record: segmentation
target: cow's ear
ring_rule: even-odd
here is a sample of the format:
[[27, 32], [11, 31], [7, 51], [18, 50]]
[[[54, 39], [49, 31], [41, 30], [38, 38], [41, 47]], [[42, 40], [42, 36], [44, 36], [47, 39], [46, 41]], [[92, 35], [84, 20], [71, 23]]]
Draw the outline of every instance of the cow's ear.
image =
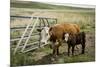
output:
[[37, 31], [40, 32], [43, 30], [40, 28], [38, 28]]

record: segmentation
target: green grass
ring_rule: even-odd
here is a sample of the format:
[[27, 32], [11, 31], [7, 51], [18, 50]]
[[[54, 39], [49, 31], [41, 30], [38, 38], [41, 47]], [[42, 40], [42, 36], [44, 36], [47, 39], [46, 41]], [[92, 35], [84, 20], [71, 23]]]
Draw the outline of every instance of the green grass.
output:
[[24, 54], [22, 53], [18, 53], [14, 55], [12, 53], [11, 56], [11, 66], [23, 66], [27, 65], [34, 64], [34, 59], [32, 58], [33, 56], [32, 57], [31, 53]]
[[78, 56], [67, 57], [66, 56], [64, 61], [65, 63], [69, 63], [82, 62], [86, 62], [95, 61], [95, 58], [91, 57], [93, 56], [85, 55], [78, 55]]
[[91, 10], [91, 8], [83, 8], [77, 7], [65, 6], [57, 5], [53, 5], [45, 3], [37, 2], [33, 2], [29, 1], [31, 2], [23, 1], [15, 1], [10, 3], [11, 5], [11, 7], [22, 8], [26, 8], [39, 9], [80, 9]]
[[[38, 52], [39, 53], [44, 52], [46, 54], [50, 54], [51, 52], [51, 48], [50, 50], [49, 46], [45, 46], [45, 48], [41, 48], [33, 51], [36, 51], [34, 52], [32, 51], [27, 53], [19, 53], [17, 52], [14, 56], [12, 49], [11, 51], [11, 55], [10, 53], [11, 57], [11, 61], [9, 62], [11, 62], [11, 66], [21, 66], [30, 65], [34, 65], [38, 64], [37, 61], [34, 60], [34, 58]], [[38, 58], [37, 57], [37, 59], [38, 59]]]
[[[82, 54], [78, 54], [74, 56], [69, 56], [66, 54], [62, 53], [54, 60], [56, 61], [53, 61], [51, 60], [52, 56], [52, 54], [51, 56], [52, 50], [48, 47], [50, 46], [45, 46], [45, 48], [41, 48], [33, 51], [32, 52], [24, 53], [16, 53], [15, 55], [11, 54], [11, 66], [20, 66], [31, 65], [35, 65], [40, 64], [38, 65], [43, 64], [56, 64], [60, 63], [58, 64], [65, 63], [71, 63], [84, 62], [88, 62], [95, 61], [95, 57], [93, 53], [93, 56], [88, 54], [89, 53]], [[39, 59], [40, 57], [39, 58], [38, 55], [42, 55], [44, 56], [42, 56], [41, 57], [41, 59]], [[44, 55], [43, 54], [40, 53], [46, 53]], [[36, 60], [37, 58], [38, 60]]]

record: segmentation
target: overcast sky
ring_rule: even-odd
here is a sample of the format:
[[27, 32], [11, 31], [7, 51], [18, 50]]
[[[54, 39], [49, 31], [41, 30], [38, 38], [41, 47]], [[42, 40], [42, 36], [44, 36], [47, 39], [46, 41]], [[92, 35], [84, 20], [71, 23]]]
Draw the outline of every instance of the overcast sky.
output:
[[[95, 8], [96, 2], [96, 0], [22, 0], [25, 1], [32, 1], [43, 2], [53, 4], [60, 5], [73, 6], [80, 7], [84, 7], [87, 8], [85, 7], [89, 8], [87, 7], [91, 8]], [[83, 4], [84, 5], [79, 5], [79, 4]], [[68, 3], [70, 4], [65, 4]], [[76, 4], [76, 5], [75, 6], [75, 4]], [[77, 4], [78, 4], [78, 5], [77, 6]]]

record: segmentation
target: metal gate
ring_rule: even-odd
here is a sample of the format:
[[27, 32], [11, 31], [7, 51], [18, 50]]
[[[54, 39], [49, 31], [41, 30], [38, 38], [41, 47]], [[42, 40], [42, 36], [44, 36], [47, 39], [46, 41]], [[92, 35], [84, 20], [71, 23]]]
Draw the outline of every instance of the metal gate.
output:
[[[11, 29], [11, 32], [15, 30], [18, 30], [16, 31], [23, 29], [24, 32], [22, 33], [21, 37], [16, 38], [12, 39], [11, 37], [11, 41], [10, 39], [11, 43], [13, 42], [13, 44], [12, 43], [11, 46], [14, 45], [16, 42], [16, 44], [13, 50], [14, 50], [14, 54], [18, 51], [23, 52], [24, 53], [32, 50], [40, 47], [42, 47], [46, 44], [42, 44], [40, 43], [41, 37], [40, 33], [42, 33], [35, 30], [38, 29], [39, 29], [46, 26], [50, 26], [57, 23], [57, 18], [45, 17], [35, 16], [29, 17], [31, 16], [10, 16], [11, 18], [11, 20], [12, 18], [14, 23], [14, 18], [19, 19], [21, 18], [22, 20], [26, 19], [30, 19], [29, 23], [30, 21], [30, 23], [25, 26], [21, 27], [23, 26], [19, 27], [13, 27], [9, 28]], [[34, 40], [37, 38], [39, 40], [34, 41], [33, 40], [33, 43], [28, 44], [28, 42], [29, 42], [32, 37], [33, 39]], [[50, 21], [51, 20], [53, 21]]]

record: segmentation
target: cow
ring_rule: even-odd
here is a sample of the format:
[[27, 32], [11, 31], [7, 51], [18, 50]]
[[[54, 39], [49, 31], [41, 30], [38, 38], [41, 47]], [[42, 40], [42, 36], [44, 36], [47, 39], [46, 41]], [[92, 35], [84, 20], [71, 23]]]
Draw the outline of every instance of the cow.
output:
[[53, 55], [57, 56], [58, 54], [59, 56], [59, 45], [60, 47], [64, 39], [64, 34], [67, 33], [71, 34], [75, 34], [79, 32], [80, 32], [80, 27], [76, 24], [66, 23], [62, 23], [60, 24], [55, 24], [55, 25], [50, 27], [46, 27], [42, 28], [41, 33], [41, 43], [48, 44], [48, 40], [49, 41], [52, 43], [51, 46], [53, 50]]
[[81, 55], [82, 54], [84, 54], [85, 48], [85, 44], [86, 40], [84, 39], [86, 39], [86, 35], [85, 32], [80, 32], [76, 34], [70, 34], [70, 36], [67, 32], [64, 36], [65, 36], [65, 41], [67, 42], [68, 46], [68, 57], [70, 54], [70, 49], [72, 46], [72, 55], [74, 55], [74, 48], [75, 46], [80, 44], [82, 47]]

